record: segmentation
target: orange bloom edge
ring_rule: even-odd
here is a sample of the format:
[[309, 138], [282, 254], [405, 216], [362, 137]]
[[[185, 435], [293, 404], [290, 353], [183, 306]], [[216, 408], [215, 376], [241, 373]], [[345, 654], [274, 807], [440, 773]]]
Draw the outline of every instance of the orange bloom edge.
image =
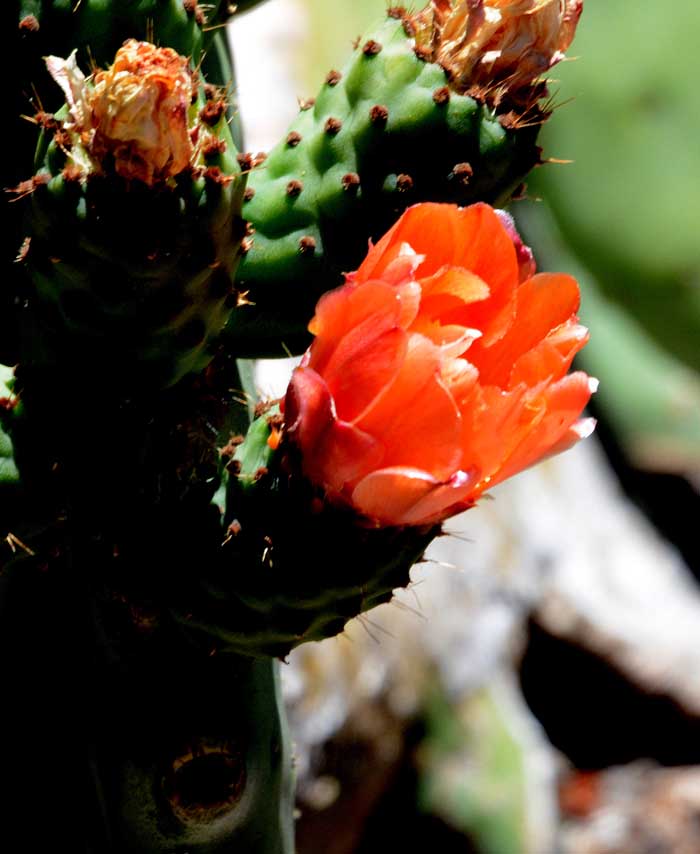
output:
[[521, 241], [509, 216], [482, 203], [463, 208], [447, 204], [425, 203], [411, 207], [370, 251], [357, 271], [346, 276], [345, 284], [321, 297], [309, 328], [316, 338], [294, 372], [284, 401], [285, 441], [299, 450], [303, 474], [324, 492], [329, 502], [353, 508], [371, 527], [433, 525], [472, 506], [487, 489], [544, 458], [567, 449], [594, 430], [594, 420], [580, 417], [598, 383], [581, 371], [568, 373], [573, 359], [588, 340], [588, 331], [578, 323], [579, 289], [575, 279], [565, 274], [536, 273], [532, 253]]

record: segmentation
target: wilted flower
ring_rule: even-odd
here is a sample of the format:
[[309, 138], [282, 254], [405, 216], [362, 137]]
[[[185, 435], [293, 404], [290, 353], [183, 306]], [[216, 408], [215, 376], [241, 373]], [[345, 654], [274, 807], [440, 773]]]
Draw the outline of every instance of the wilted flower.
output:
[[152, 44], [129, 39], [118, 51], [110, 68], [96, 73], [93, 78], [85, 78], [77, 64], [75, 49], [67, 59], [54, 56], [46, 57], [47, 70], [65, 93], [70, 118], [61, 128], [70, 135], [72, 161], [85, 172], [102, 172], [106, 164], [124, 178], [139, 180], [149, 185], [176, 175], [188, 167], [193, 151], [188, 123], [188, 112], [194, 92], [187, 59], [169, 48], [159, 48]]
[[432, 0], [428, 7], [410, 18], [416, 33], [416, 43], [428, 53], [432, 61], [439, 62], [450, 73], [453, 85], [461, 91], [480, 90], [486, 94], [499, 91], [507, 92], [511, 100], [528, 99], [527, 90], [539, 77], [560, 60], [573, 39], [584, 0]]
[[576, 320], [580, 294], [575, 279], [565, 274], [534, 274], [534, 261], [510, 222], [484, 203], [461, 209], [453, 205], [423, 204], [411, 207], [369, 253], [357, 272], [349, 275], [346, 284], [321, 298], [309, 329], [317, 336], [292, 378], [284, 403], [287, 439], [299, 448], [303, 473], [333, 501], [350, 506], [376, 525], [417, 525], [434, 523], [472, 505], [487, 488], [549, 455], [563, 450], [593, 431], [592, 419], [578, 420], [596, 384], [582, 371], [566, 375], [574, 356], [585, 344], [589, 334]]
[[138, 179], [148, 184], [178, 174], [188, 165], [192, 153], [187, 116], [193, 93], [192, 80], [186, 59], [169, 48], [159, 48], [149, 43], [130, 39], [120, 48], [111, 67], [96, 74], [93, 89], [89, 95], [94, 133], [91, 145], [91, 154], [100, 161], [110, 153], [114, 158], [114, 167], [117, 173], [128, 179]]

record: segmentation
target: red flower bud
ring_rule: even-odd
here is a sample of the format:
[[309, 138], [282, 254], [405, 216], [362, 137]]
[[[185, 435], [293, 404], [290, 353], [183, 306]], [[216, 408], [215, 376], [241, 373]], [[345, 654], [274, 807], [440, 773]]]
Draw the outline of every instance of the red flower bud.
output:
[[293, 376], [284, 403], [287, 439], [300, 449], [304, 475], [325, 491], [329, 500], [351, 506], [375, 525], [421, 525], [434, 523], [471, 506], [488, 487], [591, 434], [593, 420], [578, 420], [596, 384], [582, 371], [567, 375], [572, 359], [587, 341], [588, 331], [577, 323], [579, 292], [576, 280], [565, 274], [534, 274], [534, 262], [511, 224], [485, 203], [461, 209], [453, 205], [421, 204], [408, 209], [343, 286], [322, 297], [309, 328], [316, 337]]

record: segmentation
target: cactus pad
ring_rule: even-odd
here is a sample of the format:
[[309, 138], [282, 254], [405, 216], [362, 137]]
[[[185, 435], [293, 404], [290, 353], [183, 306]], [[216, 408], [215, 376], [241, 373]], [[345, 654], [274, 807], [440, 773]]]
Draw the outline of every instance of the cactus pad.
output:
[[[211, 345], [237, 301], [232, 282], [244, 228], [240, 213], [244, 183], [227, 123], [224, 101], [218, 92], [200, 86], [181, 126], [164, 128], [162, 150], [143, 149], [158, 118], [126, 139], [121, 116], [110, 114], [115, 95], [108, 88], [104, 92], [106, 118], [91, 138], [90, 146], [83, 145], [78, 115], [85, 105], [75, 102], [48, 121], [38, 152], [38, 170], [26, 190], [31, 193], [31, 241], [25, 260], [33, 286], [30, 302], [44, 354], [32, 353], [34, 362], [59, 360], [84, 366], [87, 353], [94, 371], [120, 386], [127, 377], [131, 385], [165, 387], [189, 373], [200, 371], [212, 358]], [[87, 85], [93, 118], [99, 114], [99, 85]], [[71, 59], [58, 66], [65, 76], [79, 74]]]
[[238, 355], [280, 355], [303, 350], [308, 341], [305, 329], [319, 295], [340, 283], [342, 272], [356, 267], [366, 251], [368, 239], [382, 235], [406, 207], [418, 201], [447, 201], [465, 205], [482, 200], [498, 205], [507, 201], [540, 156], [535, 141], [543, 115], [518, 120], [451, 88], [447, 74], [439, 64], [428, 61], [396, 11], [390, 10], [386, 21], [359, 40], [349, 63], [340, 71], [330, 71], [315, 101], [304, 102], [284, 139], [271, 151], [264, 164], [250, 173], [243, 213], [255, 229], [240, 271], [240, 286], [254, 305], [237, 312], [227, 328], [228, 347]]

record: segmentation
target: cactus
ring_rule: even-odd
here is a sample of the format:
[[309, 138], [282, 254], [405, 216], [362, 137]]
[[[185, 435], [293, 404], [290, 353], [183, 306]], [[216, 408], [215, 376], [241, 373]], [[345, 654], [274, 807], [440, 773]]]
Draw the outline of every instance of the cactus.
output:
[[[586, 335], [575, 322], [577, 287], [568, 277], [533, 277], [533, 261], [508, 219], [481, 204], [467, 210], [435, 205], [412, 210], [407, 218], [462, 217], [440, 275], [418, 274], [425, 257], [406, 241], [391, 260], [397, 223], [342, 291], [318, 304], [317, 332], [346, 297], [355, 322], [369, 309], [353, 303], [353, 287], [386, 298], [392, 346], [375, 362], [374, 338], [343, 331], [344, 347], [355, 347], [374, 396], [380, 375], [411, 409], [424, 391], [428, 417], [391, 458], [403, 422], [390, 412], [384, 457], [376, 457], [379, 439], [346, 422], [342, 391], [322, 369], [325, 333], [296, 375], [284, 402], [250, 422], [237, 356], [300, 346], [317, 297], [334, 286], [344, 265], [357, 266], [369, 235], [376, 237], [413, 201], [493, 202], [505, 199], [539, 157], [535, 142], [545, 84], [539, 78], [570, 42], [571, 22], [559, 15], [534, 73], [529, 50], [509, 59], [509, 41], [500, 46], [505, 65], [484, 73], [479, 59], [494, 51], [475, 4], [438, 0], [414, 15], [395, 9], [361, 44], [342, 75], [330, 74], [318, 99], [260, 168], [233, 144], [242, 135], [229, 96], [233, 73], [222, 30], [228, 6], [177, 0], [16, 0], [3, 10], [22, 56], [13, 109], [33, 114], [13, 140], [18, 155], [2, 173], [16, 210], [3, 247], [9, 282], [0, 297], [0, 356], [12, 365], [0, 374], [0, 650], [12, 743], [5, 751], [2, 774], [14, 783], [2, 820], [8, 837], [32, 830], [31, 848], [48, 848], [63, 836], [86, 852], [291, 854], [293, 847], [291, 763], [274, 662], [298, 644], [338, 634], [347, 619], [390, 598], [448, 515], [472, 504], [490, 482], [580, 438], [585, 427], [576, 419], [591, 391], [587, 376], [565, 372]], [[494, 384], [509, 363], [524, 377], [516, 392], [468, 383], [482, 370]], [[508, 444], [496, 458], [481, 438], [486, 421], [502, 424]], [[391, 369], [410, 378], [414, 353], [423, 352], [423, 386], [391, 385]], [[39, 769], [50, 798], [37, 824], [34, 799], [24, 797]], [[479, 46], [468, 59], [451, 49], [454, 26]], [[498, 39], [530, 25], [508, 9]], [[538, 311], [522, 342], [514, 318]], [[74, 797], [89, 788], [76, 835]], [[473, 435], [455, 436], [467, 412], [474, 412]], [[376, 469], [352, 473], [368, 447]], [[315, 462], [308, 457], [312, 434], [325, 442]], [[248, 248], [244, 279], [235, 279], [238, 260]], [[34, 710], [50, 708], [37, 734]], [[364, 287], [369, 264], [381, 281]], [[33, 110], [22, 100], [35, 87]]]

